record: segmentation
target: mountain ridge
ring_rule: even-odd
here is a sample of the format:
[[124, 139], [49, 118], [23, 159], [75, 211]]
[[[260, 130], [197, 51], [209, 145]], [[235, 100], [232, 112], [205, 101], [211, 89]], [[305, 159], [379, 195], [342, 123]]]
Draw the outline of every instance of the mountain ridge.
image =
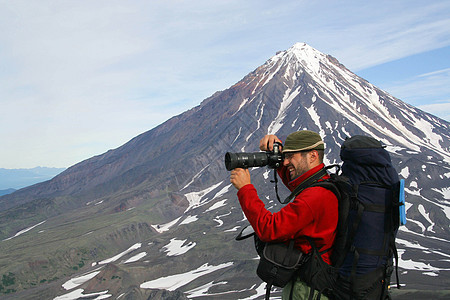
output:
[[[292, 131], [306, 129], [318, 131], [326, 142], [326, 164], [338, 162], [340, 145], [346, 136], [361, 134], [374, 136], [385, 144], [399, 173], [407, 180], [408, 224], [400, 230], [399, 241], [402, 277], [406, 278], [407, 285], [419, 289], [446, 289], [450, 283], [448, 241], [450, 237], [448, 202], [450, 170], [450, 123], [423, 112], [382, 91], [351, 72], [329, 55], [325, 55], [305, 44], [300, 43], [280, 52], [227, 89], [215, 93], [193, 108], [132, 139], [120, 147], [74, 165], [50, 181], [0, 198], [0, 239], [8, 238], [25, 228], [40, 225], [7, 241], [0, 241], [0, 275], [13, 270], [21, 270], [16, 279], [22, 288], [45, 280], [55, 296], [65, 293], [61, 286], [74, 271], [90, 272], [102, 261], [139, 243], [141, 247], [129, 253], [127, 259], [145, 252], [145, 258], [131, 263], [117, 261], [110, 264], [120, 265], [120, 274], [138, 274], [133, 284], [154, 283], [160, 278], [173, 278], [180, 274], [190, 274], [206, 264], [214, 270], [210, 275], [197, 278], [175, 288], [194, 296], [203, 287], [202, 295], [224, 299], [234, 299], [258, 295], [262, 286], [254, 274], [255, 261], [251, 243], [232, 243], [237, 230], [245, 223], [223, 163], [224, 152], [257, 152], [260, 138], [268, 133], [275, 133], [283, 140]], [[272, 210], [279, 210], [267, 168], [251, 169], [253, 182], [262, 198]], [[104, 287], [116, 296], [128, 292], [128, 286], [118, 287], [109, 279]], [[41, 246], [32, 245], [36, 239], [56, 249], [50, 258]], [[89, 281], [81, 287], [88, 292], [94, 292]], [[180, 251], [165, 251], [178, 242]], [[16, 260], [12, 269], [4, 262]], [[303, 49], [307, 52], [304, 56], [295, 54]], [[16, 254], [9, 254], [18, 249], [25, 249]], [[439, 282], [433, 281], [433, 276], [439, 276]], [[280, 194], [288, 192], [280, 186]], [[423, 253], [423, 249], [430, 249], [429, 253]], [[163, 269], [160, 264], [171, 266]], [[227, 266], [219, 270], [216, 266]]]
[[43, 167], [39, 166], [40, 167], [14, 169], [0, 168], [0, 189], [7, 189], [12, 188], [16, 190], [22, 188], [44, 181], [48, 180], [52, 178], [60, 173], [66, 169], [64, 168]]

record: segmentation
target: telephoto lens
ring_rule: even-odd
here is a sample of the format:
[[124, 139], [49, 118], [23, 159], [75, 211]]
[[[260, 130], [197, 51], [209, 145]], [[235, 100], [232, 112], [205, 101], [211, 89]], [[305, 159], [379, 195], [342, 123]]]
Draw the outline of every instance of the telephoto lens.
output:
[[268, 166], [269, 168], [276, 169], [282, 164], [283, 160], [283, 155], [281, 152], [282, 143], [274, 143], [273, 147], [273, 151], [262, 152], [248, 153], [235, 153], [227, 152], [225, 155], [225, 165], [227, 170], [230, 171], [236, 168], [242, 168], [259, 167]]
[[268, 165], [268, 154], [264, 152], [246, 153], [235, 153], [227, 152], [225, 155], [225, 165], [227, 170], [230, 171], [236, 168], [240, 168], [261, 167]]

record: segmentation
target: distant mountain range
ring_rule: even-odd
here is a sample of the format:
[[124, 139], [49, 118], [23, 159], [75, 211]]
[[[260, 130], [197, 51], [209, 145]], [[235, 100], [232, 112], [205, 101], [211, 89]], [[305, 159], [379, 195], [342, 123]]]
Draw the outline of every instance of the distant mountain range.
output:
[[[122, 146], [74, 165], [52, 179], [0, 197], [0, 277], [4, 278], [0, 291], [5, 299], [50, 299], [64, 295], [65, 299], [111, 295], [115, 298], [132, 299], [148, 299], [155, 289], [169, 290], [171, 299], [182, 299], [182, 293], [192, 299], [263, 299], [265, 284], [256, 277], [256, 253], [251, 241], [236, 242], [234, 238], [240, 228], [247, 224], [240, 208], [223, 161], [225, 152], [258, 152], [259, 139], [267, 133], [273, 133], [283, 140], [293, 131], [307, 129], [319, 132], [326, 143], [326, 164], [339, 163], [340, 145], [346, 137], [361, 134], [373, 136], [385, 144], [401, 177], [406, 179], [407, 224], [400, 229], [397, 242], [402, 290], [396, 292], [396, 299], [425, 299], [448, 298], [450, 282], [450, 123], [405, 103], [383, 91], [351, 72], [336, 59], [300, 42], [285, 51], [281, 51], [228, 89], [216, 93], [197, 106], [136, 137]], [[275, 198], [272, 174], [267, 168], [253, 168], [252, 181], [261, 197], [272, 211], [281, 208]], [[287, 190], [280, 186], [280, 197], [287, 196]], [[279, 290], [271, 294], [279, 296]]]
[[15, 191], [17, 190], [15, 189], [9, 188], [11, 189], [0, 190], [0, 196], [6, 195], [14, 192]]
[[0, 190], [8, 190], [12, 189], [16, 190], [25, 187], [44, 181], [51, 179], [66, 169], [64, 168], [58, 168], [38, 167], [27, 169], [10, 169], [0, 168]]

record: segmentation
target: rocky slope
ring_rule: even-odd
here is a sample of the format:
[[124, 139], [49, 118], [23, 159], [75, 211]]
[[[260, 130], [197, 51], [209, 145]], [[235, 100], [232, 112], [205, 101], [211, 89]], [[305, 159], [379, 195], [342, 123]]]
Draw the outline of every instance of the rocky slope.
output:
[[[0, 198], [0, 276], [9, 279], [0, 286], [0, 293], [25, 299], [43, 293], [49, 297], [83, 291], [84, 295], [98, 291], [116, 297], [133, 292], [137, 300], [148, 296], [149, 290], [158, 289], [183, 292], [191, 298], [207, 296], [212, 299], [243, 299], [260, 297], [264, 292], [264, 284], [255, 276], [256, 254], [250, 241], [236, 242], [233, 237], [246, 222], [237, 202], [234, 188], [230, 186], [223, 160], [224, 152], [258, 152], [259, 139], [267, 133], [277, 134], [282, 140], [294, 130], [309, 129], [319, 132], [326, 143], [326, 163], [339, 162], [339, 148], [345, 137], [360, 134], [373, 136], [385, 144], [401, 177], [406, 179], [407, 212], [408, 222], [400, 231], [398, 241], [400, 256], [401, 281], [407, 289], [426, 290], [447, 290], [450, 279], [449, 249], [450, 135], [450, 124], [405, 103], [381, 90], [349, 71], [334, 58], [299, 42], [289, 49], [278, 53], [227, 90], [216, 93], [194, 108], [135, 138], [118, 148], [76, 164], [51, 180]], [[260, 195], [272, 210], [279, 209], [271, 182], [272, 174], [265, 168], [252, 169], [252, 179]], [[86, 273], [94, 276], [78, 285], [65, 284]], [[280, 187], [281, 196], [288, 194]]]

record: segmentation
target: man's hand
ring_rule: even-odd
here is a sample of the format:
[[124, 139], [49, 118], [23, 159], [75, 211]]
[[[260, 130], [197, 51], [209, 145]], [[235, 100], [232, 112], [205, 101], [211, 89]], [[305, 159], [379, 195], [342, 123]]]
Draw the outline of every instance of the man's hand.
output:
[[247, 169], [237, 168], [233, 170], [232, 169], [230, 176], [230, 181], [237, 190], [248, 184], [251, 184], [251, 180], [249, 170]]
[[260, 150], [265, 151], [273, 151], [273, 144], [276, 142], [282, 143], [280, 139], [276, 138], [278, 137], [274, 135], [265, 135], [260, 141]]

